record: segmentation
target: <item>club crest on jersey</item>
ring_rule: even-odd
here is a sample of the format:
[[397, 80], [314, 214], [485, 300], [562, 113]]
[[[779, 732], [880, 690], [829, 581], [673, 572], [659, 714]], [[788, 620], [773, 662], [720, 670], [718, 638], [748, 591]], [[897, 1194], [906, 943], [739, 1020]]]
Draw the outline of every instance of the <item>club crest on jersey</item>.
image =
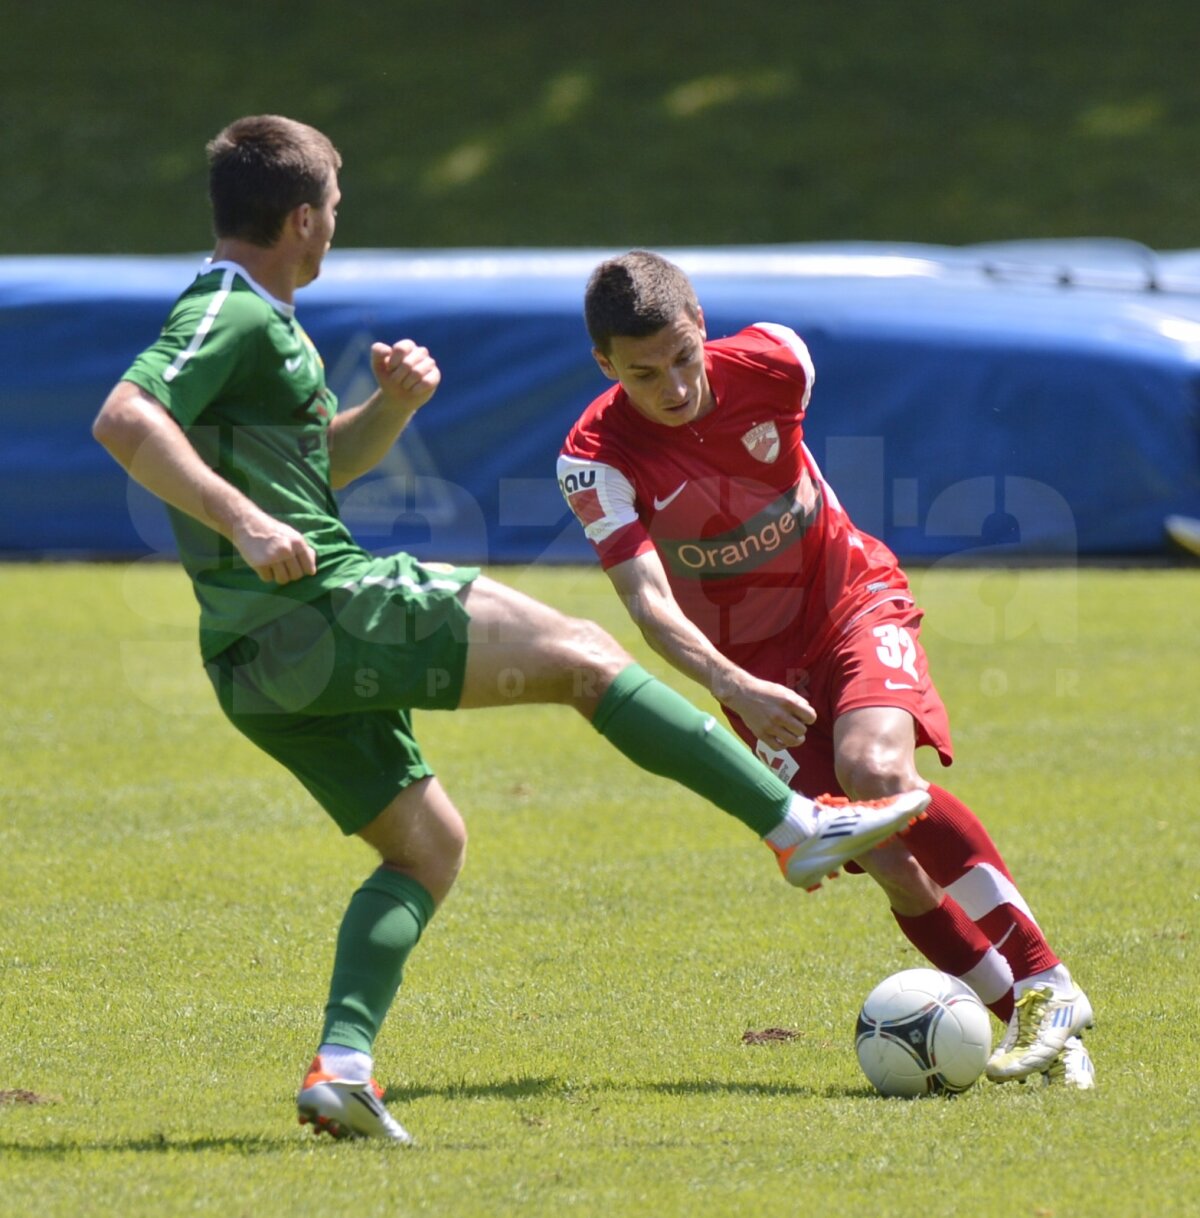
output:
[[780, 438], [774, 421], [769, 421], [751, 428], [741, 438], [742, 444], [753, 458], [764, 463], [773, 463], [779, 455], [781, 446]]

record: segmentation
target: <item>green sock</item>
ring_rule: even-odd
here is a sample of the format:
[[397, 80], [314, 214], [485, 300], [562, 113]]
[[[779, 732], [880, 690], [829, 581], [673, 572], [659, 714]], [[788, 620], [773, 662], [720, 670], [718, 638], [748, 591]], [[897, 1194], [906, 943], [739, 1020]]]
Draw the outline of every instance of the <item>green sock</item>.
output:
[[337, 1044], [371, 1054], [376, 1036], [400, 986], [404, 964], [434, 912], [434, 899], [420, 883], [395, 871], [380, 867], [363, 883], [350, 900], [339, 931], [321, 1043]]
[[627, 757], [648, 772], [673, 779], [707, 799], [764, 837], [782, 822], [793, 795], [787, 786], [721, 725], [635, 663], [620, 672], [602, 698], [593, 719], [593, 726]]

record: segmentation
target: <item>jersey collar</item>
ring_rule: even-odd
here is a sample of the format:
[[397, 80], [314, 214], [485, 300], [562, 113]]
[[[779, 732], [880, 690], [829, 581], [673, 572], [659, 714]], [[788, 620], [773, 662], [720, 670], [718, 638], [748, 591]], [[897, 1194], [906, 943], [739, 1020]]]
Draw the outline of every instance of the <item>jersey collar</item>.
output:
[[214, 261], [209, 257], [205, 261], [200, 274], [205, 274], [219, 270], [232, 270], [243, 278], [251, 288], [281, 314], [290, 319], [294, 317], [296, 306], [282, 301], [275, 297], [261, 285], [239, 264], [231, 260]]

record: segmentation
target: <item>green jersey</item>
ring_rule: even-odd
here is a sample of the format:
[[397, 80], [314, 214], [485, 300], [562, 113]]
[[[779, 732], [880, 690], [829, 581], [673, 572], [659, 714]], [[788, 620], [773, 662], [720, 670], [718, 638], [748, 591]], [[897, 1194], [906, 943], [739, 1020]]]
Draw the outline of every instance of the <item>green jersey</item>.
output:
[[226, 538], [181, 511], [168, 508], [182, 563], [191, 578], [201, 608], [200, 646], [203, 659], [210, 659], [240, 637], [286, 612], [297, 601], [309, 601], [356, 578], [372, 557], [355, 543], [340, 517], [329, 479], [328, 429], [338, 401], [325, 384], [323, 362], [295, 317], [293, 307], [275, 299], [233, 262], [211, 263], [174, 304], [158, 340], [137, 358], [124, 377], [163, 403], [207, 464], [269, 514], [300, 531], [316, 551], [317, 573], [283, 585], [264, 583]]

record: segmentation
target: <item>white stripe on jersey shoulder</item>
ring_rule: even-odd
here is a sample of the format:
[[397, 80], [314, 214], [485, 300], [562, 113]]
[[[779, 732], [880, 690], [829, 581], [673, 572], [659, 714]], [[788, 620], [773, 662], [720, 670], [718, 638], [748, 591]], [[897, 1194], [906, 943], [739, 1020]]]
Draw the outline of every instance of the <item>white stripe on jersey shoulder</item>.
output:
[[559, 487], [568, 505], [584, 527], [587, 538], [593, 543], [602, 542], [615, 532], [638, 519], [635, 490], [631, 482], [621, 471], [606, 463], [560, 454], [557, 464], [557, 475]]
[[199, 349], [212, 327], [232, 288], [235, 275], [234, 268], [228, 267], [223, 269], [220, 289], [214, 294], [188, 346], [178, 354], [163, 374], [164, 382], [169, 383], [176, 379], [187, 363]]
[[815, 381], [815, 368], [808, 348], [799, 335], [791, 328], [780, 323], [764, 322], [756, 322], [751, 325], [773, 336], [790, 348], [804, 371], [806, 385], [803, 405], [807, 407], [812, 388]]
[[220, 289], [215, 293], [191, 341], [185, 349], [179, 353], [162, 375], [164, 382], [169, 383], [176, 379], [188, 362], [200, 348], [219, 314], [233, 287], [235, 277], [241, 276], [255, 292], [274, 308], [288, 318], [294, 317], [294, 307], [276, 299], [260, 285], [238, 264], [231, 261], [207, 261], [197, 277], [217, 271], [222, 273]]

